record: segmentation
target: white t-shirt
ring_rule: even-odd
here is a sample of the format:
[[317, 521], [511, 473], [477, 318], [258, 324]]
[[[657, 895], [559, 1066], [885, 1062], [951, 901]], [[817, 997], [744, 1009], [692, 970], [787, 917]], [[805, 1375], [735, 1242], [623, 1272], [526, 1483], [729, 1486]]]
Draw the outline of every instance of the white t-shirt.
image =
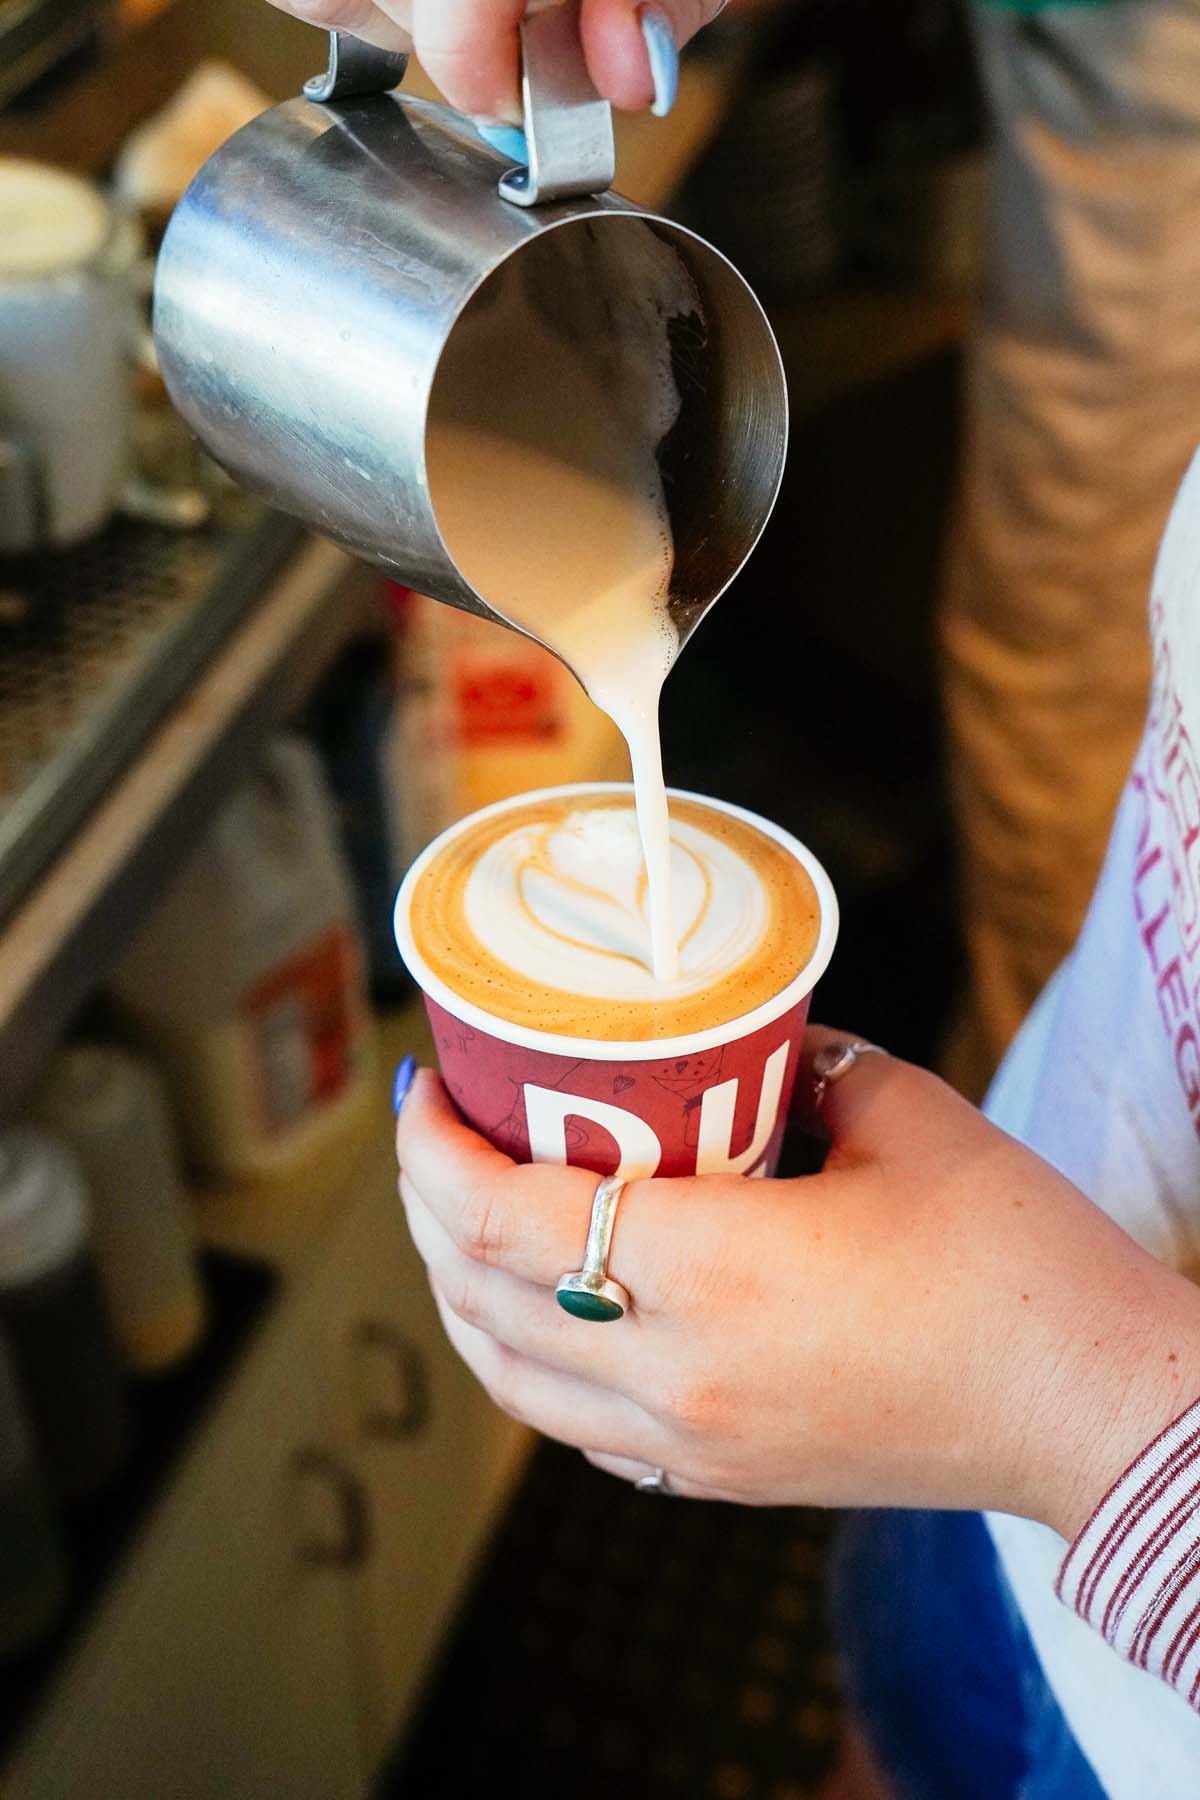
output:
[[[1155, 676], [1145, 734], [1120, 804], [1105, 863], [1079, 941], [1013, 1046], [987, 1100], [987, 1114], [1054, 1164], [1148, 1250], [1176, 1267], [1200, 1269], [1200, 456], [1185, 478], [1160, 550], [1150, 604]], [[1065, 1545], [1055, 1532], [1027, 1521], [992, 1515], [988, 1523], [1052, 1689], [1082, 1749], [1111, 1800], [1200, 1800], [1200, 1450], [1181, 1429], [1123, 1480], [1072, 1553], [1063, 1595], [1074, 1603], [1094, 1570], [1102, 1588], [1091, 1593], [1087, 1624], [1054, 1594]], [[1138, 1510], [1148, 1495], [1154, 1504], [1144, 1520]]]

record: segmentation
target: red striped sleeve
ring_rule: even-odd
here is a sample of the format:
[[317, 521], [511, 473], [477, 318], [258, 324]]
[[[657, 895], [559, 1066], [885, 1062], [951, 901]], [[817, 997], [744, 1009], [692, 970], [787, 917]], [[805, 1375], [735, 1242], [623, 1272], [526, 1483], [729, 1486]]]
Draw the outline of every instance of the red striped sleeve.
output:
[[1164, 1679], [1200, 1711], [1200, 1399], [1149, 1446], [1110, 1489], [1066, 1554], [1057, 1581], [1058, 1596], [1102, 1635], [1118, 1654]]

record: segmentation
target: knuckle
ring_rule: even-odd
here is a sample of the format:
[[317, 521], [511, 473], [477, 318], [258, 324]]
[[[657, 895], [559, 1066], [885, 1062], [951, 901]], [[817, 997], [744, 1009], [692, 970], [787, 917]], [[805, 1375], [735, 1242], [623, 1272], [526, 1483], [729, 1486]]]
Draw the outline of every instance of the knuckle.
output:
[[728, 1421], [729, 1411], [726, 1395], [718, 1383], [703, 1379], [675, 1384], [666, 1390], [663, 1416], [672, 1427], [684, 1435], [707, 1439], [721, 1436]]
[[487, 1264], [502, 1262], [507, 1239], [502, 1206], [494, 1187], [485, 1185], [472, 1190], [464, 1197], [459, 1212], [455, 1236], [459, 1249], [472, 1261]]

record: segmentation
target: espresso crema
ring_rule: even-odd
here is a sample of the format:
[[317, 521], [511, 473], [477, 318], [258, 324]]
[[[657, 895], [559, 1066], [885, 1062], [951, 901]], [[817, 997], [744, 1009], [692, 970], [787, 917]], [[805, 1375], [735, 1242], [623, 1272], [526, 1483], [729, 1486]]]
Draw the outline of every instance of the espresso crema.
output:
[[810, 875], [787, 847], [743, 820], [689, 799], [672, 798], [670, 809], [672, 939], [677, 957], [677, 975], [668, 983], [655, 977], [645, 870], [632, 796], [612, 790], [545, 796], [469, 822], [436, 851], [413, 886], [407, 918], [415, 948], [430, 970], [456, 994], [494, 1017], [531, 1029], [601, 1041], [643, 1041], [699, 1031], [743, 1017], [779, 994], [809, 961], [817, 944], [821, 907]]

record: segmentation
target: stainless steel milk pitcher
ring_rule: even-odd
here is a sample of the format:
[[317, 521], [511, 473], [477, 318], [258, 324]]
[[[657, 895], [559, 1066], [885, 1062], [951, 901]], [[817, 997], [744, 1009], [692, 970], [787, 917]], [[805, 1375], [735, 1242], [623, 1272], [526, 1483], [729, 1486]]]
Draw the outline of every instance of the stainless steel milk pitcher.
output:
[[675, 544], [669, 607], [682, 642], [741, 567], [768, 519], [781, 479], [787, 436], [786, 389], [777, 344], [761, 307], [743, 278], [717, 250], [675, 222], [642, 212], [612, 192], [611, 115], [588, 81], [578, 38], [577, 0], [568, 0], [525, 21], [523, 84], [531, 167], [514, 171], [451, 109], [392, 91], [404, 62], [335, 35], [328, 74], [238, 131], [204, 166], [173, 213], [158, 262], [154, 325], [162, 372], [173, 401], [214, 457], [245, 485], [418, 591], [522, 630], [461, 573], [441, 534], [426, 466], [426, 435], [433, 382], [466, 308], [503, 266], [558, 234], [588, 234], [587, 252], [637, 271], [629, 234], [651, 231], [681, 262], [699, 299], [700, 316], [674, 322], [669, 352], [681, 410], [656, 451]]

